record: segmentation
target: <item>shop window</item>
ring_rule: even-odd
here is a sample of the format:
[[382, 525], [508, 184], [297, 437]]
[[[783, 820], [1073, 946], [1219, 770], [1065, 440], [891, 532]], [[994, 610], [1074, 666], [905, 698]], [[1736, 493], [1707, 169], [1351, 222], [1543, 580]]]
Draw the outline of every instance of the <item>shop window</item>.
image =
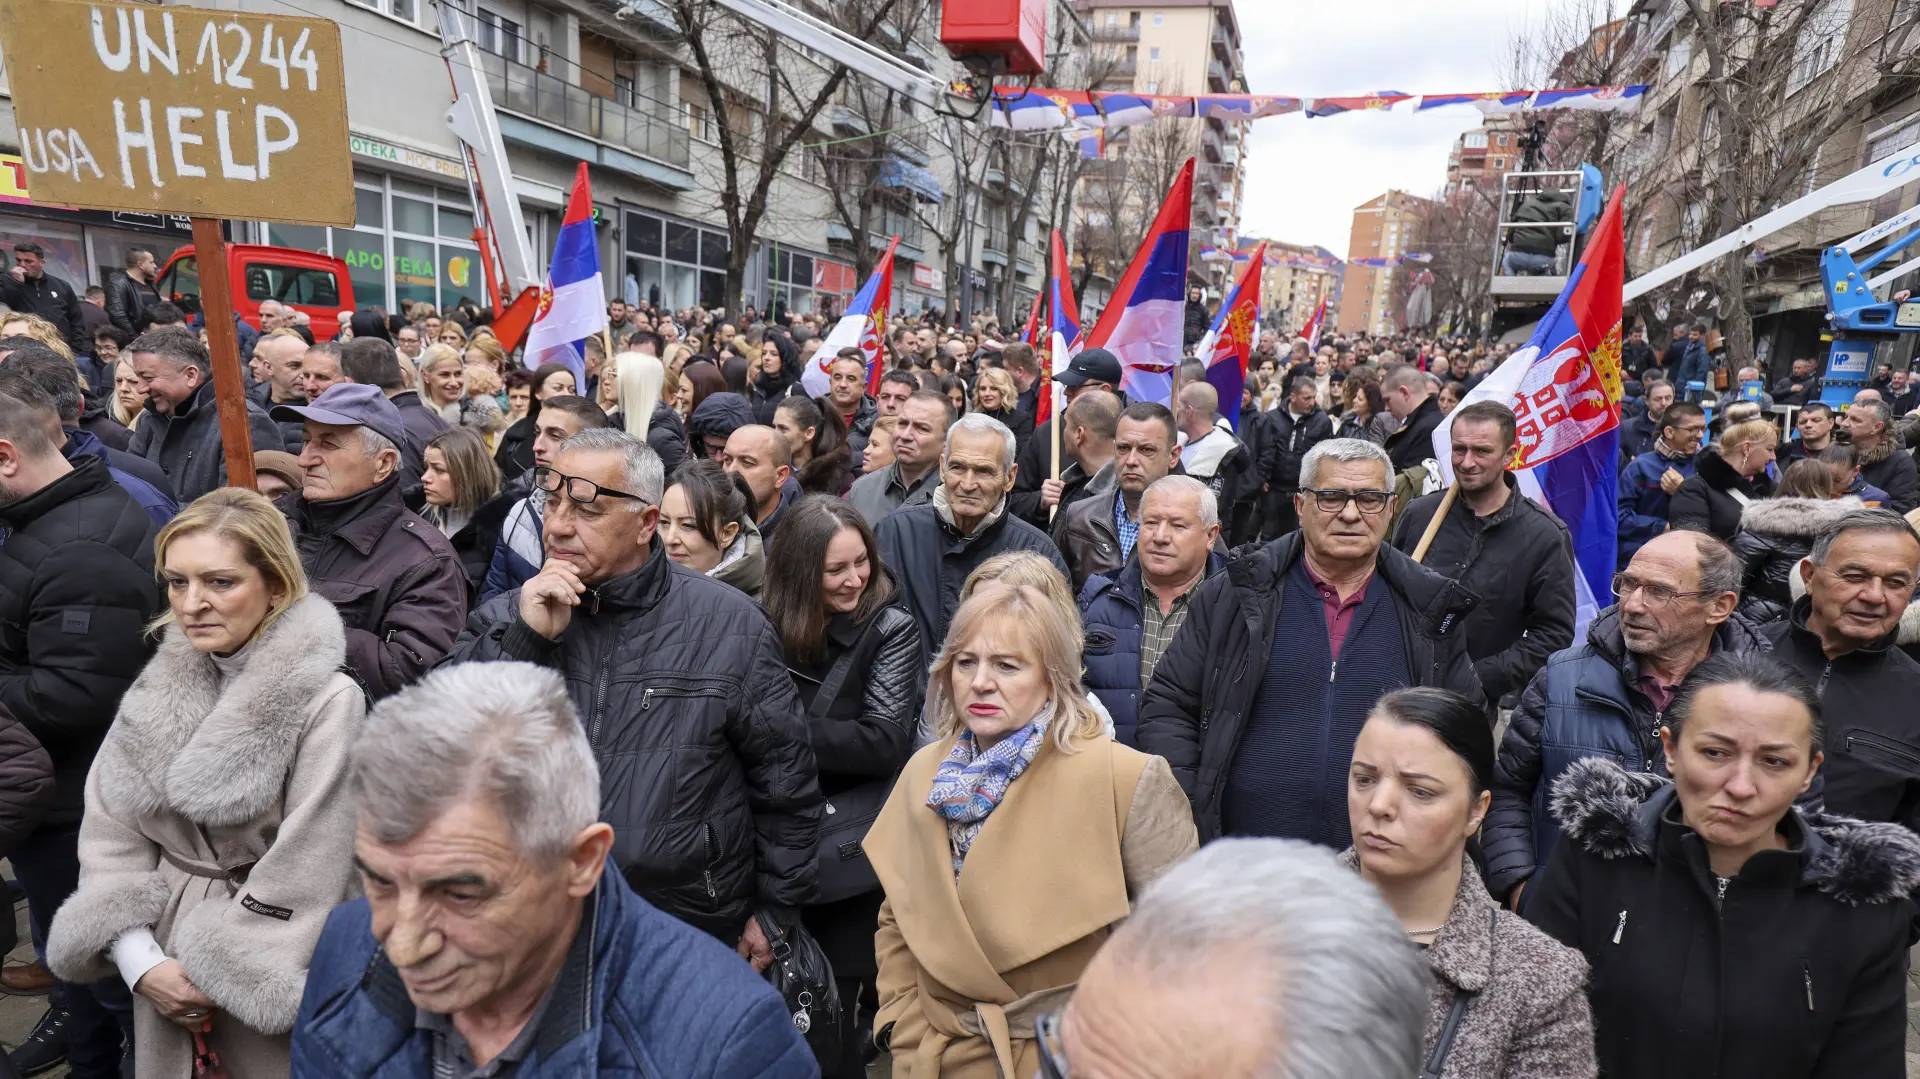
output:
[[393, 242], [393, 268], [394, 298], [401, 309], [410, 303], [423, 302], [437, 306], [439, 302], [436, 258], [433, 243], [394, 237]]
[[443, 238], [470, 240], [475, 229], [475, 222], [472, 213], [467, 210], [443, 206], [438, 209], [438, 235]]
[[698, 247], [699, 241], [699, 229], [669, 221], [665, 223], [665, 255], [669, 260], [697, 265], [699, 259]]
[[627, 250], [636, 254], [658, 256], [662, 254], [662, 220], [651, 216], [630, 213], [627, 218], [625, 237]]

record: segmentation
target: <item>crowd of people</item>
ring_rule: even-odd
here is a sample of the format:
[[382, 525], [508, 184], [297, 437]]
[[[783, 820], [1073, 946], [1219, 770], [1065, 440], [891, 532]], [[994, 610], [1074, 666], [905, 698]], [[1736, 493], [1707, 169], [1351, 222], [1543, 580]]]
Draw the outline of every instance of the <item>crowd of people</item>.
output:
[[[874, 392], [858, 348], [823, 357], [818, 320], [614, 304], [579, 366], [523, 364], [472, 310], [357, 311], [331, 341], [267, 304], [245, 345], [255, 489], [230, 487], [206, 345], [133, 261], [107, 299], [138, 324], [86, 343], [41, 312], [0, 314], [0, 840], [26, 899], [37, 961], [0, 969], [7, 992], [49, 994], [47, 1014], [8, 1061], [21, 1074], [328, 1077], [630, 1074], [858, 1078], [883, 1058], [899, 1079], [1303, 1077], [1904, 1076], [1906, 963], [1920, 863], [1920, 730], [1896, 701], [1918, 674], [1920, 551], [1905, 380], [1868, 391], [1837, 417], [1802, 363], [1769, 396], [1804, 408], [1786, 443], [1758, 406], [1705, 409], [1632, 335], [1613, 602], [1582, 628], [1569, 530], [1514, 481], [1515, 415], [1498, 401], [1461, 402], [1507, 350], [1415, 335], [1262, 344], [1233, 419], [1192, 360], [1169, 403], [1129, 400], [1117, 357], [1089, 347], [1054, 374], [1065, 407], [1040, 420], [1046, 361], [994, 321], [893, 323]], [[1431, 434], [1450, 413], [1452, 496], [1442, 496]], [[828, 375], [828, 393], [800, 389], [809, 364]]]

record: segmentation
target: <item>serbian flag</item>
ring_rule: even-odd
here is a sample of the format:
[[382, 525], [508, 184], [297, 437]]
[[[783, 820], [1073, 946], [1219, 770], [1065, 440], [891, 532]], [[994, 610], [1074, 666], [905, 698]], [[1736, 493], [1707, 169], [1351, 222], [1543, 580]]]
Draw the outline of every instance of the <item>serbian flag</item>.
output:
[[1242, 391], [1257, 335], [1262, 274], [1266, 242], [1258, 245], [1223, 301], [1212, 325], [1198, 344], [1195, 353], [1207, 366], [1206, 380], [1217, 389], [1219, 400], [1218, 411], [1238, 430]]
[[608, 329], [608, 321], [593, 218], [588, 166], [580, 162], [547, 276], [539, 296], [538, 307], [525, 342], [525, 361], [531, 369], [547, 363], [562, 363], [573, 372], [576, 386], [584, 393], [587, 387], [583, 341]]
[[1042, 308], [1044, 295], [1036, 293], [1031, 311], [1020, 340], [1029, 345], [1039, 348], [1040, 313]]
[[1100, 347], [1111, 351], [1122, 364], [1122, 389], [1134, 402], [1149, 401], [1171, 406], [1171, 375], [1183, 358], [1184, 310], [1195, 160], [1187, 159], [1142, 244], [1082, 347]]
[[1052, 380], [1054, 375], [1065, 369], [1082, 347], [1080, 324], [1072, 289], [1064, 243], [1060, 231], [1056, 228], [1051, 235], [1051, 276], [1047, 346], [1042, 352], [1042, 373], [1047, 383], [1036, 404], [1036, 426], [1048, 422], [1052, 415], [1054, 395], [1061, 390]]
[[[1526, 344], [1463, 398], [1461, 404], [1490, 399], [1507, 404], [1515, 412], [1517, 441], [1513, 470], [1523, 492], [1551, 509], [1566, 525], [1572, 537], [1577, 570], [1576, 640], [1583, 639], [1586, 624], [1609, 600], [1617, 550], [1616, 471], [1622, 391], [1620, 367], [1624, 273], [1623, 188], [1617, 186], [1580, 260], [1559, 297]], [[1451, 483], [1451, 415], [1435, 431], [1432, 444], [1446, 482]]]
[[1302, 334], [1308, 342], [1310, 351], [1318, 351], [1327, 305], [1327, 301], [1324, 296], [1319, 302], [1313, 314], [1306, 325]]
[[830, 367], [841, 349], [858, 346], [865, 355], [867, 364], [867, 394], [876, 394], [884, 371], [886, 320], [890, 306], [894, 256], [900, 238], [895, 234], [871, 277], [849, 304], [845, 314], [825, 338], [802, 375], [802, 387], [808, 395], [815, 397], [828, 393], [830, 388]]

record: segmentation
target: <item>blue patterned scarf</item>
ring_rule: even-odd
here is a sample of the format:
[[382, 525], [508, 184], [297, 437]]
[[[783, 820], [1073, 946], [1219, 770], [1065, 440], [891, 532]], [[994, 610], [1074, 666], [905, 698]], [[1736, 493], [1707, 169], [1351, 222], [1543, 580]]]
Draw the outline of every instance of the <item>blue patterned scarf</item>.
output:
[[1004, 798], [1013, 780], [1020, 776], [1041, 748], [1052, 716], [1052, 705], [1050, 701], [1033, 721], [981, 753], [971, 731], [963, 729], [949, 755], [939, 766], [926, 803], [947, 820], [955, 877], [959, 877], [966, 855], [989, 815]]

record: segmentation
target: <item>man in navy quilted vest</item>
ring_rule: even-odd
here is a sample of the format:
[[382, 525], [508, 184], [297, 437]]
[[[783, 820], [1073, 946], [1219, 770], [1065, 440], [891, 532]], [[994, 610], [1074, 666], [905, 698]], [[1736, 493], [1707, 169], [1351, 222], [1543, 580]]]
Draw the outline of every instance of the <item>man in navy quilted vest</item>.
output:
[[1351, 844], [1346, 785], [1353, 744], [1374, 702], [1385, 692], [1415, 685], [1449, 689], [1479, 703], [1485, 700], [1466, 650], [1463, 621], [1479, 600], [1471, 592], [1383, 543], [1393, 510], [1392, 465], [1384, 449], [1359, 439], [1328, 439], [1306, 452], [1294, 501], [1301, 528], [1256, 550], [1239, 554], [1195, 591], [1186, 620], [1156, 667], [1141, 702], [1138, 749], [1165, 757], [1191, 799], [1202, 842], [1224, 835], [1306, 839], [1338, 850]]

